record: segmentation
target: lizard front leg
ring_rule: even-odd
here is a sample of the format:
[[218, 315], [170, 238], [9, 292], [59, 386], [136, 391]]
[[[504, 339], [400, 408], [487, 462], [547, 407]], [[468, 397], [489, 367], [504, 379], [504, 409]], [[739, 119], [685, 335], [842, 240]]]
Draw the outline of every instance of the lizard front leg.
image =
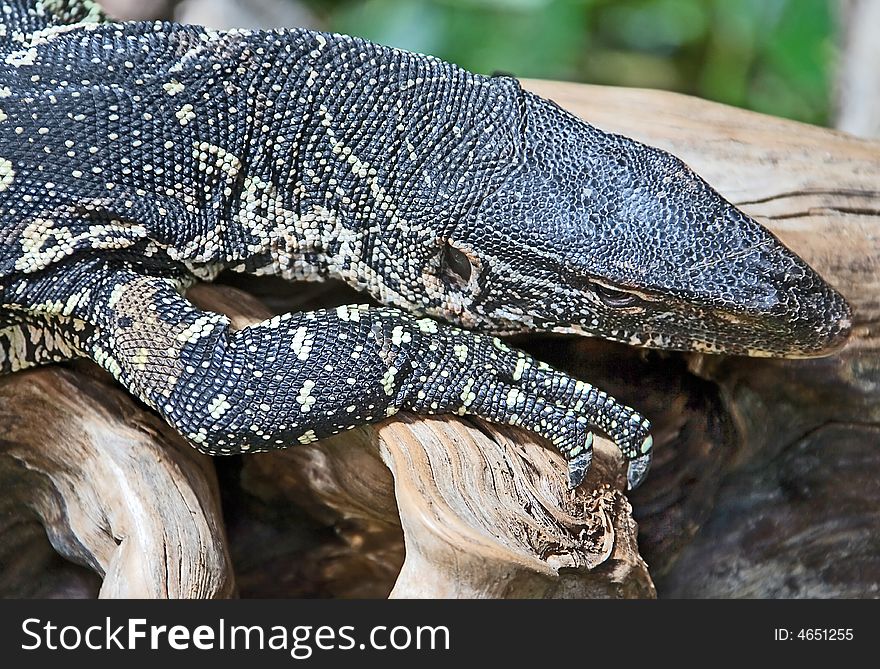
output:
[[141, 399], [155, 408], [199, 449], [215, 455], [270, 450], [312, 441], [407, 410], [420, 414], [470, 414], [494, 422], [522, 426], [550, 440], [569, 461], [569, 484], [573, 487], [582, 482], [591, 461], [592, 426], [613, 438], [630, 462], [629, 485], [638, 485], [646, 470], [651, 444], [648, 421], [607, 395], [489, 337], [413, 316], [396, 309], [353, 305], [311, 312], [285, 314], [235, 332], [224, 315], [197, 310], [166, 281], [132, 276], [118, 283], [109, 292], [105, 307], [92, 318], [97, 324], [85, 349]]

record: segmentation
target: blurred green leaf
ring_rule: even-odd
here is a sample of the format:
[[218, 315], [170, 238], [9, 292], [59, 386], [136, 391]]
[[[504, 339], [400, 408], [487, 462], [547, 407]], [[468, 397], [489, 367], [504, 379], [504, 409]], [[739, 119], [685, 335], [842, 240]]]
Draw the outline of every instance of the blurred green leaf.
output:
[[834, 55], [834, 18], [829, 0], [310, 0], [310, 7], [326, 20], [329, 29], [358, 35], [390, 45], [439, 56], [474, 71], [488, 73], [498, 70], [521, 76], [672, 89], [769, 113], [817, 123], [827, 123], [830, 111], [829, 93]]

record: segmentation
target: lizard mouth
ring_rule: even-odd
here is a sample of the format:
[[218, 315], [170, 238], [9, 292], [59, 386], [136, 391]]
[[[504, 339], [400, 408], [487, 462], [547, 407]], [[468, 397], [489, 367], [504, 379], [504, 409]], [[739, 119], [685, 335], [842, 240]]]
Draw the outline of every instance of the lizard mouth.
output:
[[769, 318], [765, 320], [751, 316], [744, 318], [732, 318], [727, 313], [717, 321], [718, 326], [699, 333], [690, 341], [690, 349], [705, 353], [796, 359], [827, 357], [838, 352], [845, 346], [852, 328], [852, 321], [847, 305], [845, 315], [831, 315], [821, 322], [814, 320], [806, 322], [795, 317]]
[[[837, 352], [845, 345], [853, 326], [852, 310], [845, 298], [802, 261], [785, 252], [774, 254], [769, 252], [755, 267], [741, 273], [740, 298], [718, 300], [714, 295], [706, 294], [688, 297], [674, 310], [679, 313], [665, 321], [659, 317], [654, 325], [659, 329], [681, 327], [681, 333], [677, 338], [689, 338], [686, 348], [708, 353], [717, 353], [757, 357], [812, 358], [829, 356]], [[714, 290], [723, 291], [728, 284], [717, 284]], [[736, 289], [729, 292], [736, 295]]]
[[[817, 338], [813, 331], [811, 341], [804, 345], [792, 347], [782, 352], [781, 357], [796, 359], [804, 359], [826, 357], [837, 353], [845, 346], [852, 329], [852, 321], [848, 318], [844, 318], [835, 323], [833, 327], [826, 333]], [[771, 357], [780, 355], [771, 351], [764, 351], [760, 349], [750, 349], [748, 355], [755, 357]]]
[[852, 315], [850, 307], [841, 295], [823, 283], [821, 291], [801, 295], [787, 303], [779, 303], [767, 310], [737, 310], [726, 308], [709, 309], [689, 304], [667, 305], [667, 309], [650, 311], [645, 319], [635, 317], [611, 332], [599, 332], [584, 326], [557, 327], [553, 331], [596, 336], [636, 346], [713, 354], [800, 359], [826, 357], [835, 354], [845, 345], [852, 330]]
[[[840, 351], [845, 346], [852, 329], [852, 317], [849, 305], [838, 293], [832, 292], [832, 299], [823, 298], [822, 309], [806, 307], [797, 311], [778, 314], [733, 314], [729, 312], [721, 312], [714, 314], [717, 325], [717, 333], [723, 335], [716, 338], [706, 331], [704, 341], [694, 341], [694, 348], [703, 352], [741, 354], [753, 357], [780, 357], [798, 359], [825, 357]], [[730, 338], [730, 342], [725, 345], [724, 340]]]

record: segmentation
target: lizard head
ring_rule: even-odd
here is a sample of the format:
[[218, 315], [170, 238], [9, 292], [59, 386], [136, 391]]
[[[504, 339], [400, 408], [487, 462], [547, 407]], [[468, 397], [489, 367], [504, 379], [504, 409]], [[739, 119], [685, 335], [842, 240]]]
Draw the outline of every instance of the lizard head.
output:
[[579, 333], [648, 347], [766, 356], [809, 357], [827, 354], [842, 345], [850, 329], [851, 311], [843, 297], [765, 228], [724, 199], [680, 160], [661, 150], [596, 129], [542, 98], [526, 93], [520, 95], [518, 141], [504, 161], [515, 166], [498, 179], [471, 212], [437, 238], [434, 261], [426, 271], [434, 274], [433, 292], [443, 294], [427, 311], [465, 325], [504, 334], [527, 330]]

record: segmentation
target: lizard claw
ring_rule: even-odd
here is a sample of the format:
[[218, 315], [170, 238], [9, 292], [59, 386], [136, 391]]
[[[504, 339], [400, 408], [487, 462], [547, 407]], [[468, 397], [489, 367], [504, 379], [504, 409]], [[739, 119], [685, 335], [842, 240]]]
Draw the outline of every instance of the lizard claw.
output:
[[576, 455], [568, 459], [568, 488], [572, 490], [578, 487], [584, 480], [591, 464], [592, 456], [593, 434], [588, 431], [584, 446], [580, 449]]
[[641, 449], [642, 454], [629, 461], [627, 471], [627, 484], [628, 490], [632, 490], [638, 487], [644, 480], [650, 468], [652, 459], [651, 448], [653, 441], [650, 435], [644, 439]]

